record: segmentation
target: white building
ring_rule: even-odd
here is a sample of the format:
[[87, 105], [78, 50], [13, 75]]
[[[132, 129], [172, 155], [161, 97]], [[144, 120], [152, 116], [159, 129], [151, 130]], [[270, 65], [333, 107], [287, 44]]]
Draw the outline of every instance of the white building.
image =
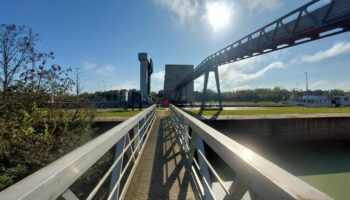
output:
[[301, 97], [292, 99], [291, 99], [287, 102], [292, 105], [298, 106], [302, 106], [319, 107], [329, 107], [333, 106], [332, 101], [332, 99], [326, 96], [318, 95], [307, 94], [303, 94]]
[[345, 95], [347, 96], [337, 96], [334, 98], [332, 103], [336, 106], [350, 106], [350, 95]]

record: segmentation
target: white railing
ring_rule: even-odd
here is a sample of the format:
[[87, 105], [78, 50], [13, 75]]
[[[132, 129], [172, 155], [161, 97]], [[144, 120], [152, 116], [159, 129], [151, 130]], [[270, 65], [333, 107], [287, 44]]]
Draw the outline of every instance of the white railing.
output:
[[140, 158], [151, 128], [154, 122], [156, 114], [156, 106], [154, 105], [134, 116], [89, 142], [50, 164], [12, 186], [6, 189], [0, 193], [0, 200], [7, 200], [23, 199], [40, 200], [55, 199], [61, 196], [65, 199], [78, 199], [74, 193], [69, 188], [72, 184], [88, 170], [95, 163], [112, 148], [115, 147], [115, 158], [113, 163], [96, 185], [92, 191], [87, 191], [88, 195], [87, 199], [92, 199], [105, 181], [110, 177], [110, 183], [108, 199], [122, 199], [124, 196]]
[[[323, 200], [332, 198], [323, 193], [267, 160], [240, 144], [205, 124], [177, 107], [170, 105], [171, 118], [181, 149], [187, 160], [187, 166], [190, 170], [204, 199], [264, 199], [268, 200], [277, 199], [308, 199]], [[204, 144], [209, 146], [228, 166], [232, 172], [232, 180], [224, 182], [217, 172], [218, 172], [208, 160], [206, 156]]]

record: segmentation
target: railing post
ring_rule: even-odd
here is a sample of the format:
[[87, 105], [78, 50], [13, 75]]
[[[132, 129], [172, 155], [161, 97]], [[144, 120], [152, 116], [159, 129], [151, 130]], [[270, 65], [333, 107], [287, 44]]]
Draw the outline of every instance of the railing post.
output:
[[135, 151], [140, 152], [141, 148], [141, 146], [138, 147], [138, 149], [135, 149], [140, 140], [141, 137], [139, 131], [138, 133], [139, 129], [139, 123], [131, 130], [133, 130], [134, 136], [135, 138], [136, 136], [136, 138], [133, 143], [134, 149]]
[[[115, 167], [112, 172], [110, 184], [109, 191], [110, 193], [113, 189], [113, 188], [117, 182], [118, 178], [119, 179], [121, 171], [122, 171], [123, 157], [125, 156], [123, 156]], [[114, 159], [115, 161], [122, 152], [123, 152], [125, 141], [125, 135], [115, 146], [115, 152]], [[118, 199], [119, 195], [119, 185], [115, 193], [114, 194], [112, 199]]]
[[248, 188], [247, 186], [240, 177], [237, 176], [233, 181], [233, 182], [229, 188], [230, 195], [236, 199], [242, 199], [242, 198], [248, 190]]
[[186, 149], [186, 145], [190, 147], [189, 140], [190, 142], [189, 137], [190, 133], [190, 129], [189, 125], [185, 123], [184, 126], [184, 132], [185, 130], [184, 137], [184, 144]]
[[[212, 185], [211, 179], [208, 168], [206, 163], [203, 159], [199, 154], [197, 154], [199, 167], [200, 167], [200, 173], [203, 178], [207, 183], [202, 184], [204, 185], [204, 198], [207, 200], [212, 200], [214, 199], [212, 196], [211, 192], [210, 192]], [[203, 140], [199, 137], [196, 137], [196, 143], [197, 151], [201, 151], [204, 156], [206, 156], [204, 146]], [[208, 188], [209, 187], [211, 188]]]

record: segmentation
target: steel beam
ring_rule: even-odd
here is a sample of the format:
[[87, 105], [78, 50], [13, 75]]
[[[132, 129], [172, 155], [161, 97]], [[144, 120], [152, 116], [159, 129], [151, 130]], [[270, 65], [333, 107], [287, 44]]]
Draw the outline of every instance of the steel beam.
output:
[[350, 30], [350, 0], [332, 0], [328, 3], [323, 5], [321, 0], [313, 0], [257, 30], [237, 41], [214, 53], [205, 58], [195, 69], [193, 73], [177, 85], [176, 89], [180, 88], [211, 70], [222, 65], [230, 63], [275, 51], [327, 37], [346, 32]]

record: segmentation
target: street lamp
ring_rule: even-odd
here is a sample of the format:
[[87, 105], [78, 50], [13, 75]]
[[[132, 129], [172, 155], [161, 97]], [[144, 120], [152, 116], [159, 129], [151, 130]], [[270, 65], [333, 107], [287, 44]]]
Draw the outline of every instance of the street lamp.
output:
[[308, 72], [305, 72], [306, 80], [306, 99], [307, 105], [309, 103], [308, 98]]

